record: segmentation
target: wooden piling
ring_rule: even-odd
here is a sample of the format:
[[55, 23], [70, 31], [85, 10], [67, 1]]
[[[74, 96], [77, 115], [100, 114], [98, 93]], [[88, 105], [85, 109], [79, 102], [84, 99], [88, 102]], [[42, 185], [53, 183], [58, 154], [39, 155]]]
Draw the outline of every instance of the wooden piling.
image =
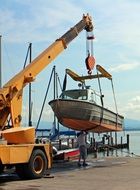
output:
[[72, 148], [74, 148], [74, 139], [71, 139]]
[[115, 143], [117, 146], [117, 132], [115, 132]]
[[104, 146], [105, 143], [105, 137], [103, 135], [102, 140]]
[[111, 135], [111, 145], [113, 145], [113, 137]]
[[67, 146], [70, 147], [69, 137], [68, 139], [67, 137]]
[[91, 136], [90, 141], [91, 148], [93, 145], [93, 138]]
[[107, 147], [107, 156], [109, 156], [109, 147]]
[[127, 147], [129, 150], [129, 134], [127, 134]]
[[59, 150], [62, 150], [62, 143], [60, 138], [59, 141]]
[[121, 135], [121, 147], [123, 143], [123, 139]]

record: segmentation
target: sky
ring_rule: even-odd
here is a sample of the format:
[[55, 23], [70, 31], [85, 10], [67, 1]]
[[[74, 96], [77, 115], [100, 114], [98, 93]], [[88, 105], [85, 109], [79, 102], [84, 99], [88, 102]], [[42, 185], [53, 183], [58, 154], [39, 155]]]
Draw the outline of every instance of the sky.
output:
[[[88, 13], [92, 18], [94, 25], [94, 33], [95, 39], [93, 43], [94, 51], [94, 56], [96, 60], [96, 63], [102, 66], [112, 74], [114, 84], [116, 101], [117, 101], [118, 112], [126, 118], [140, 120], [140, 89], [139, 85], [140, 79], [140, 16], [140, 0], [118, 0], [114, 1], [110, 0], [50, 0], [0, 0], [0, 35], [2, 35], [2, 82], [4, 84], [23, 68], [24, 61], [29, 43], [32, 43], [32, 60], [36, 57], [57, 39], [82, 19], [83, 15]], [[68, 68], [74, 71], [80, 75], [86, 75], [87, 72], [85, 64], [86, 52], [86, 36], [85, 31], [82, 31], [77, 38], [72, 41], [68, 46], [66, 50], [62, 53], [37, 76], [32, 88], [33, 112], [33, 120], [37, 120], [43, 100], [53, 66], [55, 65], [59, 78], [63, 81], [65, 73], [65, 69]], [[108, 107], [114, 108], [114, 101], [109, 79], [105, 79], [101, 81], [102, 89], [105, 93], [105, 101], [108, 101]], [[28, 89], [24, 89], [23, 116], [27, 121], [28, 103]], [[46, 103], [42, 119], [48, 121], [52, 121], [53, 117], [53, 114], [48, 104]], [[73, 88], [76, 84], [70, 79], [68, 82], [68, 88]], [[52, 98], [52, 86], [50, 92], [47, 98], [47, 102]], [[89, 83], [94, 84], [93, 80], [88, 82]], [[92, 73], [96, 72], [94, 69]]]

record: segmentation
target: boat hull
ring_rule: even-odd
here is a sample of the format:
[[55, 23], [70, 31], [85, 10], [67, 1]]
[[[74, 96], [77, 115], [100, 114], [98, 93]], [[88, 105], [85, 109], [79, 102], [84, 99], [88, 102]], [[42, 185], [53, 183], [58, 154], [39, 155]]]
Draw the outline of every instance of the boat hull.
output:
[[70, 100], [60, 99], [57, 99], [50, 101], [49, 104], [54, 112], [60, 123], [64, 126], [78, 131], [83, 130], [100, 133], [102, 132], [121, 131], [122, 131], [123, 124], [123, 120], [124, 120], [123, 116], [117, 114], [111, 111], [96, 104], [80, 100]]

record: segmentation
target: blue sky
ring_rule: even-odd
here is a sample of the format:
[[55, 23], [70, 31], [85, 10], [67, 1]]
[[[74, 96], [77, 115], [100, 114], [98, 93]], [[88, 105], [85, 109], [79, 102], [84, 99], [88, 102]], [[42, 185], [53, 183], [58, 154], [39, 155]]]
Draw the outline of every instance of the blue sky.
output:
[[[140, 15], [140, 0], [118, 0], [114, 1], [110, 0], [82, 0], [78, 1], [74, 0], [23, 0], [1, 0], [0, 13], [0, 33], [2, 36], [2, 71], [3, 84], [9, 80], [13, 76], [22, 69], [29, 41], [33, 43], [33, 59], [53, 42], [67, 31], [71, 27], [81, 20], [83, 13], [89, 13], [92, 17], [94, 24], [94, 33], [95, 37], [94, 44], [94, 55], [96, 59], [96, 64], [100, 64], [102, 66], [112, 74], [115, 88], [117, 102], [119, 113], [128, 118], [135, 119], [140, 119], [140, 90], [139, 86], [140, 78]], [[86, 56], [86, 45], [85, 32], [83, 31], [68, 47], [62, 54], [58, 57], [36, 78], [36, 82], [34, 82], [32, 91], [34, 104], [33, 119], [37, 118], [43, 99], [50, 75], [51, 69], [55, 65], [60, 78], [63, 79], [65, 70], [66, 68], [70, 68], [79, 74], [84, 75], [87, 73], [84, 61]], [[102, 82], [102, 87], [106, 94], [105, 97], [108, 102], [108, 107], [113, 107], [113, 97], [109, 81], [106, 80]], [[50, 108], [47, 104], [44, 111], [43, 120], [52, 121], [52, 113]], [[25, 92], [25, 99], [23, 105], [23, 114], [25, 118], [27, 118], [26, 114], [27, 110], [27, 95]], [[70, 79], [67, 87], [71, 88], [76, 84]], [[49, 95], [49, 99], [54, 98]]]

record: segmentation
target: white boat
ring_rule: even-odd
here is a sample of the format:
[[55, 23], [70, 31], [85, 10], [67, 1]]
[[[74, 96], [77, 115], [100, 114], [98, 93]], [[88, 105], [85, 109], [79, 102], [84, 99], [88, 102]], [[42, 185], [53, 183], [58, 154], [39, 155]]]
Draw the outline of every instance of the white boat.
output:
[[63, 92], [60, 97], [60, 98], [50, 101], [49, 104], [54, 112], [59, 121], [63, 126], [76, 130], [83, 130], [95, 132], [99, 133], [102, 132], [117, 131], [121, 131], [123, 127], [123, 123], [124, 117], [108, 109], [103, 107], [100, 105], [96, 103], [96, 99], [97, 93], [92, 89], [86, 88], [88, 89], [81, 89], [69, 90], [63, 91]]
[[[66, 73], [72, 78], [76, 81], [80, 82], [82, 87], [81, 89], [69, 90], [63, 90], [63, 91], [60, 97], [49, 102], [49, 104], [51, 107], [59, 122], [66, 127], [76, 130], [83, 130], [95, 132], [99, 133], [101, 132], [122, 131], [124, 122], [124, 117], [121, 115], [117, 113], [117, 107], [115, 99], [114, 87], [113, 86], [112, 77], [104, 68], [97, 64], [96, 68], [97, 70], [97, 75], [80, 76], [68, 69], [66, 69]], [[115, 104], [116, 109], [115, 112], [108, 109], [104, 107], [103, 98], [99, 79], [103, 77], [107, 78], [111, 81]], [[99, 87], [101, 92], [97, 94], [97, 93], [94, 89], [88, 88], [85, 85], [85, 80], [89, 80], [87, 79], [98, 79]], [[97, 100], [97, 96], [100, 100], [100, 104]], [[100, 73], [98, 73], [99, 70]]]

